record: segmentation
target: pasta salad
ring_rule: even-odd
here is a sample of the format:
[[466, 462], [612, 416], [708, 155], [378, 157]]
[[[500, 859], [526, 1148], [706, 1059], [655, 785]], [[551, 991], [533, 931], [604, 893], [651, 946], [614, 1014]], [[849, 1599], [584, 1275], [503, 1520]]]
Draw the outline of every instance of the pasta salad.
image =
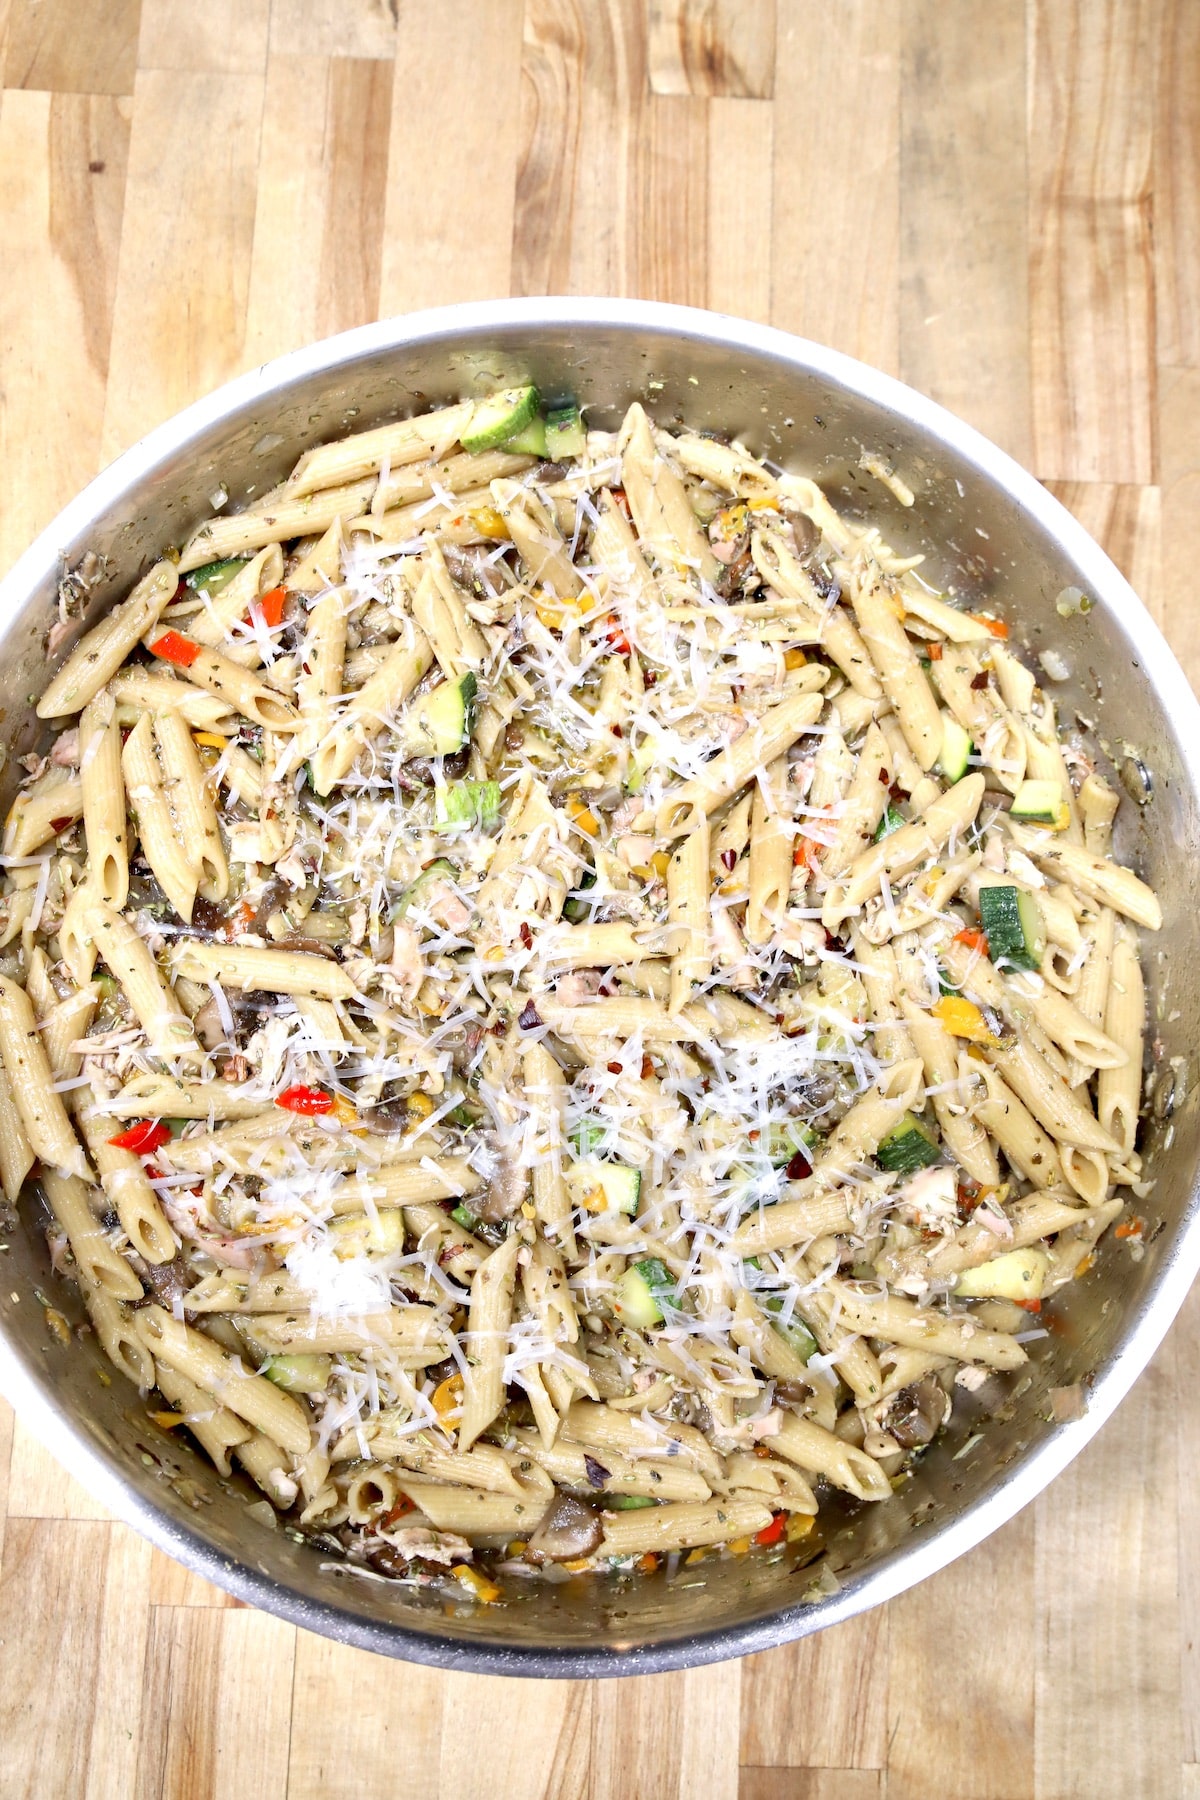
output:
[[[1162, 924], [1154, 893], [1110, 852], [1117, 797], [995, 618], [934, 587], [869, 524], [838, 513], [818, 485], [715, 436], [660, 426], [636, 403], [613, 433], [524, 387], [312, 447], [280, 488], [204, 524], [71, 648], [36, 707], [54, 740], [27, 768], [6, 825], [0, 910], [0, 1176], [9, 1204], [42, 1205], [55, 1269], [77, 1282], [95, 1335], [162, 1427], [188, 1432], [225, 1477], [237, 1465], [263, 1493], [251, 1513], [309, 1535], [353, 1569], [502, 1602], [520, 1580], [740, 1554], [814, 1555], [825, 1496], [884, 1504], [967, 1392], [1026, 1361], [1042, 1307], [1089, 1267], [1096, 1242], [1137, 1192], [1144, 1000], [1137, 933]], [[910, 504], [902, 478], [868, 457], [863, 464]], [[51, 650], [73, 633], [68, 588]]]

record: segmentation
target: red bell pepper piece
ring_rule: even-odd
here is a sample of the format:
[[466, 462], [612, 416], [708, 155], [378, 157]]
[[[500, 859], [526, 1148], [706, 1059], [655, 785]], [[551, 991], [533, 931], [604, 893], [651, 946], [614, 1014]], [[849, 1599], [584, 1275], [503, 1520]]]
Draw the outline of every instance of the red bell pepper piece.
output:
[[168, 630], [150, 646], [153, 654], [178, 666], [188, 668], [196, 661], [201, 652], [201, 646], [175, 630]]
[[275, 1105], [302, 1116], [313, 1116], [329, 1113], [335, 1109], [335, 1097], [323, 1089], [304, 1085], [296, 1085], [285, 1090], [275, 1098]]
[[170, 1141], [171, 1133], [168, 1127], [160, 1121], [142, 1120], [135, 1122], [119, 1134], [107, 1140], [111, 1145], [141, 1155], [151, 1154]]

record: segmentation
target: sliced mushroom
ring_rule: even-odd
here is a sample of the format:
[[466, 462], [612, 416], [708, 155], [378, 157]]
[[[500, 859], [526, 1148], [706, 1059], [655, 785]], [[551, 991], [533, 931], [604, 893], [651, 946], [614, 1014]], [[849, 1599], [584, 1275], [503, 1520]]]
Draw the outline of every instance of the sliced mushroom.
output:
[[472, 1206], [477, 1216], [486, 1223], [495, 1224], [514, 1216], [525, 1199], [529, 1182], [529, 1170], [521, 1166], [515, 1158], [502, 1153], [498, 1157], [497, 1169], [489, 1184], [487, 1194], [478, 1205]]
[[566, 1493], [557, 1493], [528, 1543], [529, 1553], [532, 1557], [550, 1561], [569, 1561], [592, 1554], [601, 1546], [604, 1534], [602, 1520], [586, 1503]]
[[948, 1398], [935, 1376], [930, 1374], [900, 1391], [895, 1398], [886, 1420], [886, 1429], [902, 1448], [910, 1449], [930, 1443], [944, 1423], [948, 1409]]

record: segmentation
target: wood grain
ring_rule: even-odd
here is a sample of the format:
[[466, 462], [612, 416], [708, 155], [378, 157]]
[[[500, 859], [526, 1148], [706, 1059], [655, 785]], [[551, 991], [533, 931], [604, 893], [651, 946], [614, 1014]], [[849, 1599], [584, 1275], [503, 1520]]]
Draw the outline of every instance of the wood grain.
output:
[[898, 368], [899, 144], [900, 7], [897, 0], [846, 0], [834, 10], [815, 0], [794, 0], [780, 10], [776, 52], [776, 90], [788, 99], [775, 109], [771, 322], [896, 372]]
[[[108, 458], [162, 417], [263, 357], [390, 311], [504, 292], [646, 294], [774, 321], [903, 374], [1018, 454], [1105, 546], [1157, 615], [1194, 681], [1200, 682], [1200, 7], [1187, 0], [448, 0], [0, 0], [0, 202], [11, 278], [0, 285], [0, 568]], [[743, 1663], [619, 1683], [515, 1683], [402, 1665], [292, 1630], [190, 1575], [114, 1521], [0, 1404], [0, 1787], [3, 1800], [213, 1800], [276, 1793], [295, 1800], [1168, 1800], [1200, 1800], [1200, 1295], [1195, 1295], [1145, 1377], [1082, 1458], [1026, 1513], [944, 1573], [863, 1619]]]
[[774, 0], [649, 0], [648, 57], [650, 83], [653, 93], [754, 98], [771, 98], [774, 84]]

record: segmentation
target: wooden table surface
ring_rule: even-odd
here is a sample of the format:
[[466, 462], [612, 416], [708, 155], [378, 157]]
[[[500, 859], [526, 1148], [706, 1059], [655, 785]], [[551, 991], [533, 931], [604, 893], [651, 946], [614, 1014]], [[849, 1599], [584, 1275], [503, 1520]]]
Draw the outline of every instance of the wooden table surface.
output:
[[[895, 372], [977, 424], [1048, 483], [1107, 546], [1200, 676], [1200, 185], [1200, 3], [1171, 0], [1, 0], [0, 566], [109, 458], [184, 404], [264, 358], [383, 314], [512, 292], [639, 295], [718, 308], [795, 330]], [[0, 1795], [288, 1799], [603, 1800], [1053, 1800], [1200, 1795], [1200, 1294], [1113, 1422], [1039, 1502], [942, 1575], [855, 1623], [744, 1663], [618, 1683], [526, 1683], [436, 1673], [343, 1649], [228, 1600], [113, 1523], [0, 1407]]]

